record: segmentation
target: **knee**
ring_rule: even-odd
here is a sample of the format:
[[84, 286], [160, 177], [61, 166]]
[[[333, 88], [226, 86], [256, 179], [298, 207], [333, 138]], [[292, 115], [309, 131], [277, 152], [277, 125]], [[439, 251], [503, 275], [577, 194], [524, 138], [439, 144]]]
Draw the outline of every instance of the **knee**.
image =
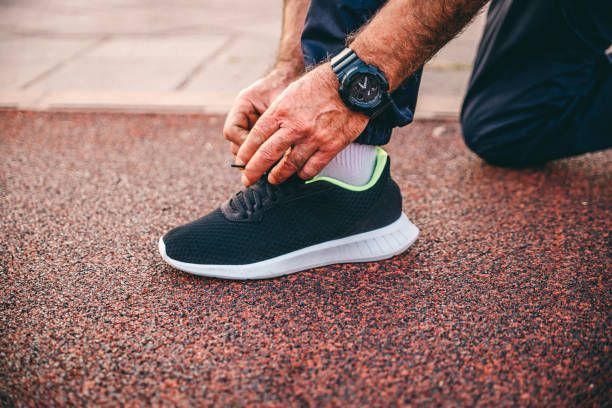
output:
[[461, 125], [464, 142], [469, 149], [483, 160], [490, 164], [498, 166], [507, 166], [518, 165], [514, 161], [515, 159], [511, 153], [500, 143], [499, 138], [495, 135], [482, 124], [471, 117], [462, 117]]
[[462, 133], [466, 146], [474, 153], [489, 164], [504, 167], [519, 167], [533, 165], [537, 161], [533, 156], [528, 140], [529, 129], [522, 128], [508, 125], [504, 126], [499, 123], [481, 119], [474, 115], [462, 115], [461, 120]]

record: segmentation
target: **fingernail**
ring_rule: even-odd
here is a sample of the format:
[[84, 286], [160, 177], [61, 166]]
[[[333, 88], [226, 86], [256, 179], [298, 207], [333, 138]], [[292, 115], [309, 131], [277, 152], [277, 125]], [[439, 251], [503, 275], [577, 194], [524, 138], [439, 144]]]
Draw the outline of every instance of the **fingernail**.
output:
[[245, 163], [240, 159], [236, 157], [234, 163], [235, 166], [241, 167], [245, 165]]

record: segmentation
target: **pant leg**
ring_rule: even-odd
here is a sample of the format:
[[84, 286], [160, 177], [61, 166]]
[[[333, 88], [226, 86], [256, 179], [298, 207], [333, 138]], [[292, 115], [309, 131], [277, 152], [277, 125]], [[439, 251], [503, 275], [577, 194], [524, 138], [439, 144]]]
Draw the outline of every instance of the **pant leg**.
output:
[[[305, 25], [301, 40], [305, 63], [306, 67], [311, 67], [337, 54], [346, 46], [346, 37], [366, 23], [385, 2], [385, 0], [312, 0], [306, 19]], [[379, 145], [386, 144], [390, 139], [392, 128], [400, 126], [404, 126], [412, 122], [421, 76], [421, 69], [414, 75], [407, 79], [391, 94], [392, 102], [388, 108], [374, 119], [370, 121], [366, 128], [355, 142], [364, 144]]]
[[606, 148], [612, 146], [612, 68], [604, 52], [612, 39], [612, 22], [603, 20], [612, 17], [607, 0], [593, 0], [579, 3], [568, 0], [492, 0], [484, 33], [480, 44], [461, 116], [462, 127], [466, 144], [476, 153], [493, 164], [513, 166], [529, 165]]

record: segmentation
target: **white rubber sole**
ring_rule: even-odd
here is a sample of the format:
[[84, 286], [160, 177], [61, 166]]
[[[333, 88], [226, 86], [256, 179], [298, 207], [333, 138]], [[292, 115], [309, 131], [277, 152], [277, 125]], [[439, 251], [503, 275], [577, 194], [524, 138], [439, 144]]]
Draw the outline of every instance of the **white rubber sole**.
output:
[[197, 275], [225, 279], [242, 280], [271, 278], [289, 274], [308, 269], [333, 264], [377, 261], [389, 258], [403, 252], [411, 246], [419, 235], [419, 229], [402, 213], [398, 220], [389, 225], [379, 229], [326, 242], [308, 247], [267, 260], [249, 264], [239, 265], [206, 265], [181, 262], [167, 256], [163, 239], [159, 239], [159, 251], [164, 260], [174, 268]]

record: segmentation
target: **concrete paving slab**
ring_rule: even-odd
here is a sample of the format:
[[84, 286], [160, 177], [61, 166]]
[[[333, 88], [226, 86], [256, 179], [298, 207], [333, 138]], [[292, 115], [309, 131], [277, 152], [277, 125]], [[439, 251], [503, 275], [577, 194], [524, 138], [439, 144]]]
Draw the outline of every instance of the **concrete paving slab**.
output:
[[132, 38], [111, 39], [77, 60], [66, 65], [31, 88], [49, 91], [73, 91], [77, 90], [88, 91], [96, 90], [105, 91], [112, 90], [124, 92], [142, 92], [171, 91], [187, 77], [196, 65], [209, 58], [225, 44], [228, 38], [224, 36], [210, 35], [204, 36], [183, 38], [179, 41], [175, 38]]
[[40, 102], [44, 95], [41, 91], [23, 90], [22, 89], [16, 90], [12, 90], [8, 89], [0, 91], [0, 108], [5, 109], [18, 109], [23, 107], [23, 109], [39, 109], [36, 107], [40, 106]]
[[115, 58], [119, 59], [158, 58], [164, 58], [171, 60], [178, 58], [197, 58], [204, 59], [219, 49], [227, 39], [227, 36], [217, 35], [203, 35], [194, 38], [193, 36], [174, 36], [170, 38], [143, 37], [131, 38], [112, 38], [107, 41], [88, 53], [85, 57], [96, 58]]
[[250, 85], [257, 79], [267, 73], [274, 63], [277, 49], [277, 39], [271, 36], [240, 36], [234, 40], [218, 54], [214, 60], [204, 65], [202, 70], [183, 88], [190, 93], [202, 92], [207, 93], [214, 92], [227, 95], [227, 99], [232, 100], [240, 90]]
[[424, 69], [416, 110], [417, 117], [422, 118], [440, 116], [457, 118], [460, 111], [463, 98], [467, 89], [467, 85], [471, 70], [447, 68], [442, 68]]
[[0, 90], [4, 91], [21, 89], [24, 85], [75, 55], [81, 50], [86, 49], [93, 44], [96, 40], [82, 39], [54, 39], [30, 37], [5, 36], [0, 37], [0, 82]]
[[280, 20], [281, 6], [274, 0], [262, 0], [255, 2], [240, 0], [182, 0], [169, 2], [161, 0], [146, 1], [136, 0], [105, 1], [101, 0], [78, 1], [56, 0], [31, 0], [16, 2], [6, 2], [1, 5], [0, 22], [0, 30], [26, 35], [41, 35], [48, 34], [62, 36], [115, 35], [162, 35], [180, 32], [187, 33], [215, 31], [240, 31], [244, 28], [249, 29], [248, 21], [276, 21]]
[[466, 67], [469, 69], [473, 63], [477, 48], [486, 20], [486, 10], [483, 10], [460, 34], [436, 54], [427, 65], [430, 69], [440, 67]]

